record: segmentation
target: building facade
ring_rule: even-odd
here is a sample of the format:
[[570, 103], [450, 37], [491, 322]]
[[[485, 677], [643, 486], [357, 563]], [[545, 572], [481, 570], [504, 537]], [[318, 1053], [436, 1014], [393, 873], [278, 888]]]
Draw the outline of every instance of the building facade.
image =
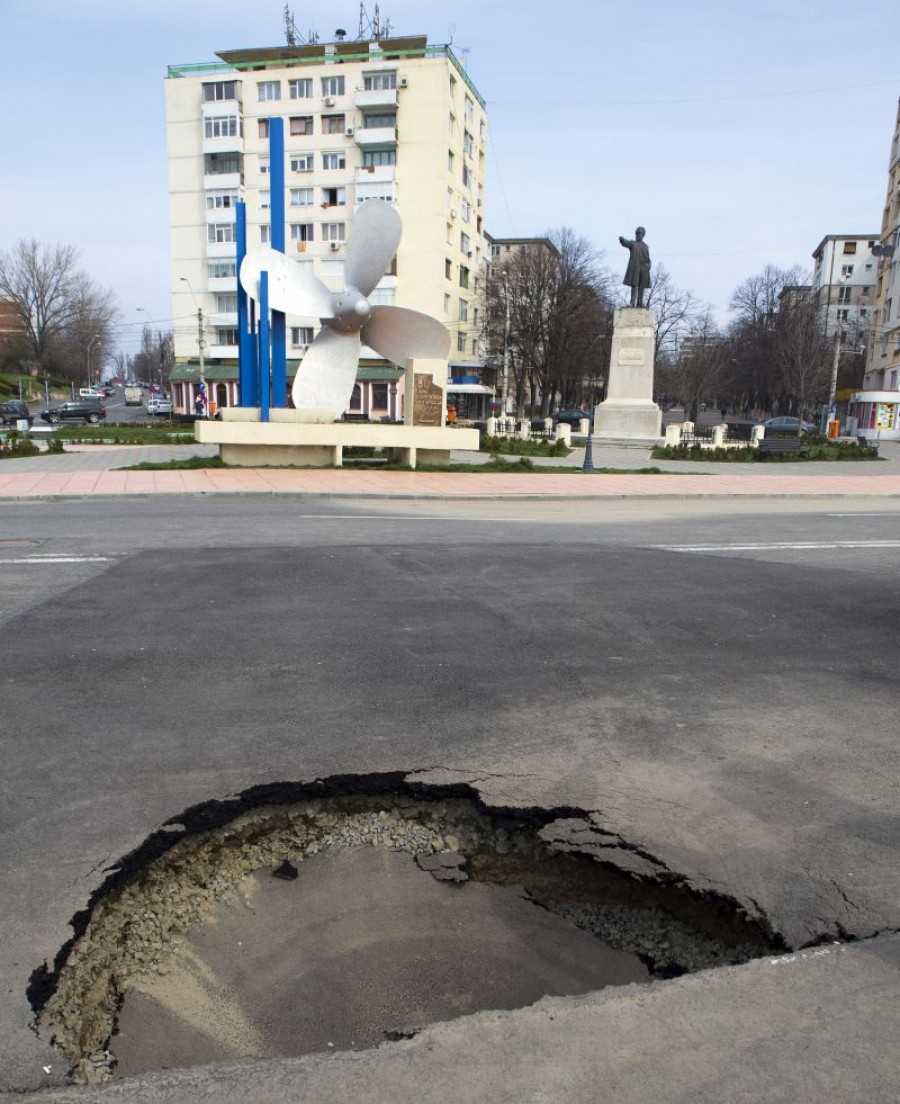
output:
[[[286, 253], [305, 264], [333, 291], [343, 287], [343, 253], [355, 210], [370, 198], [395, 204], [405, 229], [394, 263], [369, 298], [372, 303], [414, 308], [443, 321], [451, 332], [451, 374], [478, 375], [481, 368], [477, 305], [479, 268], [483, 257], [487, 121], [484, 101], [449, 46], [429, 46], [424, 36], [224, 51], [217, 63], [170, 67], [165, 87], [168, 147], [172, 293], [176, 364], [185, 365], [198, 359], [198, 312], [202, 312], [206, 378], [215, 381], [218, 369], [237, 365], [235, 203], [246, 202], [248, 251], [270, 241], [269, 119], [283, 117], [286, 147], [285, 169]], [[288, 317], [288, 358], [299, 361], [319, 329], [318, 319]], [[363, 347], [360, 368], [388, 368], [373, 351]], [[236, 399], [235, 386], [219, 391], [228, 403]], [[186, 397], [192, 394], [190, 378], [184, 379]]]
[[875, 335], [869, 351], [865, 384], [866, 388], [893, 391], [900, 390], [900, 103], [898, 109], [889, 160], [887, 193], [882, 216], [882, 226], [878, 244], [875, 313]]
[[851, 340], [864, 340], [872, 324], [875, 304], [877, 257], [873, 252], [878, 240], [877, 232], [863, 235], [826, 235], [813, 252], [814, 266], [811, 291], [816, 306], [823, 311], [828, 333], [834, 333], [840, 328]]

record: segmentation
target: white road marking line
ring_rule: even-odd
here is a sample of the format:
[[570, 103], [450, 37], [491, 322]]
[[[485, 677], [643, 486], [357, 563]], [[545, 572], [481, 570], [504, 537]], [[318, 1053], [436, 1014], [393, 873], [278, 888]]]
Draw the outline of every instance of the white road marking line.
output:
[[870, 541], [784, 542], [702, 545], [651, 545], [652, 549], [678, 552], [732, 552], [786, 550], [822, 550], [900, 548], [900, 540]]
[[0, 559], [0, 565], [34, 565], [38, 566], [64, 564], [99, 563], [111, 562], [114, 557], [106, 556], [42, 556]]

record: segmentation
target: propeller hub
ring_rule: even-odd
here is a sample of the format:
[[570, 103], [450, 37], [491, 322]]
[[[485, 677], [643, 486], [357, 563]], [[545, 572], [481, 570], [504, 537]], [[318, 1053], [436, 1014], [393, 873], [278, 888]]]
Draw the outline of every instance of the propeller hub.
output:
[[332, 298], [333, 312], [333, 317], [323, 320], [329, 327], [340, 332], [354, 332], [362, 328], [369, 319], [371, 311], [370, 305], [364, 296], [355, 289], [349, 288], [343, 292], [334, 294]]

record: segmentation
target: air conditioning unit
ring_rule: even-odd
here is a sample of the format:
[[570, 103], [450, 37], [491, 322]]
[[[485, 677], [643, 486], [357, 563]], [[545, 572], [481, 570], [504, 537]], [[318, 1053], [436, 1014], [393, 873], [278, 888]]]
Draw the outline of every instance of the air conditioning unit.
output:
[[450, 211], [450, 215], [451, 219], [456, 219], [457, 217], [457, 211], [455, 208], [451, 208]]
[[336, 241], [332, 241], [330, 244], [331, 251], [336, 252], [340, 247], [340, 243]]
[[354, 128], [352, 127], [348, 127], [345, 131], [345, 135], [348, 137], [352, 137], [354, 133]]
[[334, 107], [336, 102], [334, 96], [329, 96], [324, 99], [324, 103], [326, 107]]
[[408, 87], [408, 78], [404, 76], [401, 76], [398, 81], [398, 87], [403, 88]]

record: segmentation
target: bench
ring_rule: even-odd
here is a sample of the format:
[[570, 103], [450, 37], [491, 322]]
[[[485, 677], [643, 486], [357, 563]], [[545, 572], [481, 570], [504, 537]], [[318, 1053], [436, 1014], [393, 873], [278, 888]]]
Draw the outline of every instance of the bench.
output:
[[809, 451], [808, 446], [798, 437], [779, 437], [765, 437], [760, 440], [758, 446], [760, 456], [781, 455], [807, 455]]

